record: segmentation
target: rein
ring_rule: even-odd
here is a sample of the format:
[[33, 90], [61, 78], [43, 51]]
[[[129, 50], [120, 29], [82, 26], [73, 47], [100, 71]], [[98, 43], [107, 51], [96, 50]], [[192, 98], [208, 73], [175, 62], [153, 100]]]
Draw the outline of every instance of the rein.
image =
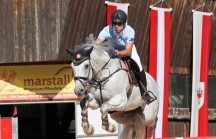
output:
[[[106, 84], [108, 79], [114, 75], [116, 73], [122, 70], [126, 71], [127, 72], [128, 70], [123, 68], [122, 69], [122, 65], [119, 59], [118, 58], [120, 66], [121, 68], [120, 68], [116, 70], [107, 77], [105, 77], [101, 79], [97, 79], [96, 76], [103, 71], [110, 61], [111, 60], [111, 56], [110, 58], [103, 66], [98, 72], [97, 70], [97, 72], [89, 81], [90, 70], [90, 66], [89, 69], [88, 76], [86, 77], [78, 76], [74, 77], [74, 80], [76, 80], [80, 81], [84, 88], [88, 87], [87, 86], [88, 82], [90, 84], [97, 85], [93, 88], [97, 89], [95, 88], [99, 87], [100, 91], [101, 104], [105, 103], [104, 102], [102, 94], [102, 86]], [[93, 69], [92, 65], [90, 61], [90, 57], [86, 58], [84, 58], [86, 59], [82, 61], [82, 62], [88, 59], [89, 59], [89, 62], [92, 69], [93, 71]], [[86, 81], [85, 84], [82, 80]], [[84, 89], [86, 90], [88, 89]]]
[[103, 100], [102, 93], [102, 83], [104, 82], [106, 83], [103, 84], [104, 86], [107, 82], [104, 81], [106, 81], [116, 73], [122, 70], [126, 71], [126, 72], [129, 70], [122, 68], [122, 64], [121, 63], [119, 59], [119, 62], [121, 66], [121, 68], [118, 69], [112, 73], [107, 77], [104, 77], [104, 78], [100, 80], [101, 79], [96, 79], [96, 77], [104, 68], [105, 70], [105, 66], [110, 62], [111, 58], [110, 58], [100, 70], [94, 75], [89, 83], [92, 84], [92, 81], [97, 83], [98, 86], [94, 88], [97, 88], [99, 86], [100, 91], [101, 103], [102, 105], [104, 101]]

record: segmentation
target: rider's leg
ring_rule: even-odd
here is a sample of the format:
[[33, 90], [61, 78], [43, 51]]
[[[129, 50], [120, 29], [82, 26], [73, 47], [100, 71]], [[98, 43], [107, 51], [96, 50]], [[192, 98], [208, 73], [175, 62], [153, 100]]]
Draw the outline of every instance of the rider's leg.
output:
[[146, 76], [144, 70], [143, 70], [139, 55], [138, 54], [136, 50], [136, 48], [134, 44], [133, 46], [131, 56], [131, 57], [135, 62], [136, 60], [136, 62], [140, 69], [140, 75], [141, 75], [140, 79], [143, 85], [142, 88], [140, 84], [141, 95], [143, 99], [144, 97], [144, 99], [148, 105], [150, 103], [154, 100], [156, 100], [152, 97], [151, 97], [147, 91], [147, 87]]
[[132, 50], [131, 54], [131, 58], [136, 62], [140, 69], [140, 73], [143, 69], [142, 65], [140, 59], [140, 58], [137, 52], [135, 45], [134, 44]]
[[148, 104], [155, 100], [154, 98], [150, 96], [147, 90], [147, 86], [146, 75], [143, 69], [140, 73], [141, 76], [140, 77], [141, 82], [140, 85], [142, 82], [142, 86], [141, 84], [142, 88], [141, 86], [140, 89], [142, 93], [141, 92], [142, 96], [146, 102]]

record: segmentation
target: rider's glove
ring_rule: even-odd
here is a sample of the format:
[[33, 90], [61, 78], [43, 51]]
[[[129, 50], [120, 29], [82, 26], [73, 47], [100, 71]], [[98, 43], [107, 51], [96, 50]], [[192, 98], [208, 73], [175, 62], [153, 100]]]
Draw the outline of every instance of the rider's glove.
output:
[[116, 49], [115, 48], [116, 57], [120, 57], [120, 51]]

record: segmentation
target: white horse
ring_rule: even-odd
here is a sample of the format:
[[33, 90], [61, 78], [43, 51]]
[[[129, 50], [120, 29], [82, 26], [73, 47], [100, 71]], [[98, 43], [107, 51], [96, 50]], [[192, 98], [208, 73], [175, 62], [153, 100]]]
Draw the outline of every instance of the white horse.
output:
[[140, 90], [138, 86], [132, 86], [129, 81], [126, 68], [124, 62], [120, 58], [116, 58], [113, 48], [109, 46], [106, 42], [100, 44], [96, 44], [92, 34], [87, 39], [85, 43], [78, 45], [74, 51], [69, 49], [66, 50], [73, 56], [73, 60], [71, 64], [74, 74], [75, 83], [75, 87], [74, 91], [76, 95], [80, 97], [86, 95], [84, 99], [80, 103], [82, 110], [82, 125], [84, 132], [88, 135], [94, 134], [94, 128], [88, 121], [88, 115], [87, 110], [88, 108], [95, 109], [100, 108], [102, 116], [102, 128], [109, 132], [115, 132], [116, 128], [114, 124], [109, 123], [107, 115], [110, 113], [111, 118], [115, 120], [116, 122], [125, 125], [121, 135], [121, 139], [132, 138], [140, 138], [145, 137], [145, 125], [151, 128], [150, 138], [153, 133], [156, 126], [158, 109], [159, 109], [159, 94], [158, 87], [154, 79], [150, 74], [146, 73], [147, 83], [147, 89], [153, 92], [157, 99], [148, 105], [145, 102], [141, 97]]

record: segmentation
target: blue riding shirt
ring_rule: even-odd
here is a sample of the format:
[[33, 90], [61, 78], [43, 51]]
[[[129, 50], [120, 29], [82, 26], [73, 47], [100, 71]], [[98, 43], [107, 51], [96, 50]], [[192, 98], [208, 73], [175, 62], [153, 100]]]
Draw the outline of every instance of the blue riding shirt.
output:
[[112, 25], [113, 24], [109, 25], [103, 28], [103, 29], [100, 33], [98, 37], [99, 38], [103, 40], [108, 40], [109, 44], [114, 48], [118, 48], [120, 50], [125, 50], [125, 48], [126, 42], [130, 42], [132, 43], [134, 42], [134, 38], [135, 34], [134, 30], [131, 26], [127, 25], [124, 25], [124, 29], [119, 33], [121, 34], [117, 34]]

